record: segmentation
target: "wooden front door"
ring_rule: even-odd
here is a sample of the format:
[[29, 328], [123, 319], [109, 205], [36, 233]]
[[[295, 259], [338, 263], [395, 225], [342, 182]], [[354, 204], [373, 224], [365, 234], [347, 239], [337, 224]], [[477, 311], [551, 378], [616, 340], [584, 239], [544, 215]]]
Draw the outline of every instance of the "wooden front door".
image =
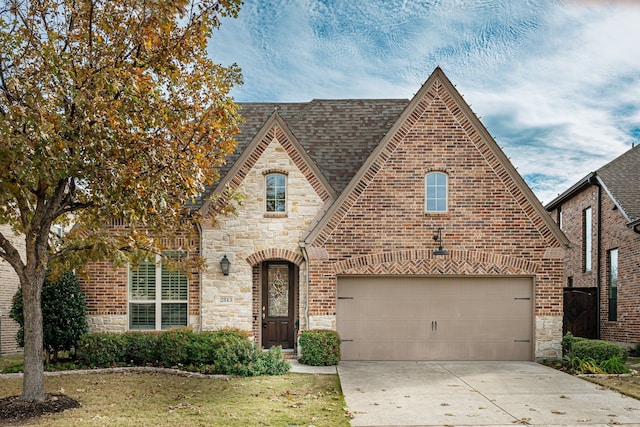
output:
[[271, 261], [263, 263], [262, 280], [262, 300], [261, 305], [262, 327], [262, 344], [265, 349], [274, 346], [281, 346], [285, 349], [294, 348], [295, 332], [295, 297], [296, 269], [294, 264], [283, 261]]

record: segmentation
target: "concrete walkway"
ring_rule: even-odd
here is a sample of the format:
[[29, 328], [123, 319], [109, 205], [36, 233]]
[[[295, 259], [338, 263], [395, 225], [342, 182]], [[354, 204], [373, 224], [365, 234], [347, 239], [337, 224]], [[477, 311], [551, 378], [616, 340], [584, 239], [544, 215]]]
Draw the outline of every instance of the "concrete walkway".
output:
[[640, 401], [539, 364], [528, 362], [355, 362], [343, 361], [337, 366], [347, 406], [354, 415], [351, 426], [511, 426], [515, 425], [584, 426], [640, 425]]

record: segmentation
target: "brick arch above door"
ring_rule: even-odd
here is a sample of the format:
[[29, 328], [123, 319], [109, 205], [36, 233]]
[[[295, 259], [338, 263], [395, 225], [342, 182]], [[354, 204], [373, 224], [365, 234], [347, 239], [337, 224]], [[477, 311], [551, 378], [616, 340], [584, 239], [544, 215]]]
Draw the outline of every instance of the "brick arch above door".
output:
[[470, 251], [450, 250], [448, 256], [434, 256], [431, 250], [418, 249], [372, 254], [349, 259], [334, 264], [335, 274], [483, 274], [497, 275], [504, 274], [535, 274], [539, 268], [539, 264], [527, 260], [504, 255]]
[[278, 260], [276, 259], [286, 260], [293, 263], [298, 267], [305, 261], [302, 255], [296, 252], [287, 249], [277, 248], [270, 248], [256, 252], [245, 259], [252, 267], [256, 266], [262, 262], [269, 260]]

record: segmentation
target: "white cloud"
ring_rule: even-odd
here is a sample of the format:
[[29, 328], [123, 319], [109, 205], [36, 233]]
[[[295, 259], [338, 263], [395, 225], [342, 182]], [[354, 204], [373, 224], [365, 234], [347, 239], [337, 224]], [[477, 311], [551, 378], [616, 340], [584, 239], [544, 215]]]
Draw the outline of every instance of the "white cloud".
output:
[[324, 2], [320, 0], [278, 1], [256, 0], [246, 2], [237, 21], [224, 21], [221, 30], [212, 40], [212, 57], [223, 63], [237, 62], [243, 69], [245, 85], [233, 91], [239, 101], [306, 101], [316, 98], [411, 98], [437, 65], [441, 66], [475, 111], [540, 198], [547, 202], [583, 176], [608, 162], [628, 148], [633, 138], [640, 138], [640, 45], [640, 8], [625, 2], [515, 2], [508, 0], [461, 0], [442, 2], [423, 0], [373, 0]]

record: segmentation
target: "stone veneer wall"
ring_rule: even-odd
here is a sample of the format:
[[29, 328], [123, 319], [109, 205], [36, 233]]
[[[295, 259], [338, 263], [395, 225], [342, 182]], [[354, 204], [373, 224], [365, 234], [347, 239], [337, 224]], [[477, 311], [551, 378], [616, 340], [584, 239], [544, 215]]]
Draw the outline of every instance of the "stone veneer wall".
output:
[[[9, 317], [12, 301], [12, 299], [19, 287], [19, 280], [11, 265], [2, 259], [0, 259], [0, 355], [20, 353], [23, 350], [18, 346], [15, 337], [20, 326], [14, 320]], [[15, 236], [11, 229], [4, 225], [0, 225], [0, 230], [5, 237], [9, 239], [12, 243], [20, 252], [24, 257], [24, 240], [19, 236]]]
[[[234, 217], [218, 218], [217, 226], [203, 228], [203, 254], [207, 268], [202, 275], [202, 330], [213, 330], [225, 327], [239, 328], [251, 332], [255, 340], [259, 342], [261, 329], [259, 320], [260, 290], [260, 274], [259, 263], [271, 259], [285, 259], [293, 262], [299, 266], [298, 314], [301, 328], [305, 327], [304, 305], [306, 300], [306, 269], [299, 243], [303, 234], [312, 223], [325, 203], [310, 183], [308, 171], [283, 133], [275, 126], [265, 137], [256, 151], [261, 154], [243, 166], [244, 179], [235, 183], [239, 192], [245, 196], [242, 206]], [[265, 213], [265, 173], [276, 172], [285, 174], [287, 183], [287, 215]], [[226, 277], [221, 274], [219, 263], [225, 254], [231, 262], [230, 274]]]

